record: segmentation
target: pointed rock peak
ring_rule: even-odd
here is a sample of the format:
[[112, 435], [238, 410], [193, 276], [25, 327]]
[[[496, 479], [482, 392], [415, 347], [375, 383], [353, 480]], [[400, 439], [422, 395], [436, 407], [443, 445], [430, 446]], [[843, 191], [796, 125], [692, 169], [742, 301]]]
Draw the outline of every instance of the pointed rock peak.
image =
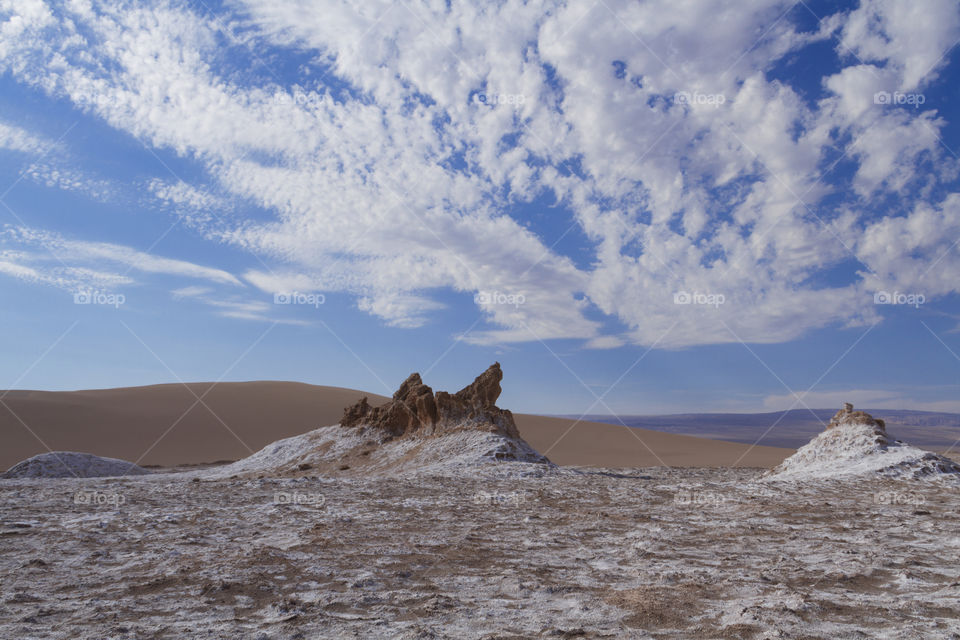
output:
[[510, 412], [497, 407], [496, 402], [501, 392], [500, 384], [503, 374], [499, 363], [494, 363], [472, 383], [455, 394], [440, 391], [435, 394], [430, 387], [423, 383], [419, 374], [413, 373], [403, 382], [390, 401], [380, 407], [370, 407], [366, 398], [346, 409], [340, 424], [345, 427], [351, 427], [364, 425], [381, 429], [396, 436], [414, 433], [422, 435], [431, 435], [468, 429], [493, 432], [520, 440], [520, 435]]
[[401, 401], [409, 397], [415, 397], [428, 394], [433, 395], [432, 389], [423, 383], [419, 373], [412, 373], [401, 385], [393, 395], [393, 401]]
[[423, 384], [420, 374], [418, 372], [414, 372], [409, 375], [400, 386], [394, 396], [400, 393], [406, 389], [419, 386]]
[[500, 384], [503, 378], [503, 374], [499, 362], [495, 362], [469, 385], [456, 393], [455, 397], [473, 407], [480, 408], [491, 408], [496, 406], [496, 402], [502, 391]]

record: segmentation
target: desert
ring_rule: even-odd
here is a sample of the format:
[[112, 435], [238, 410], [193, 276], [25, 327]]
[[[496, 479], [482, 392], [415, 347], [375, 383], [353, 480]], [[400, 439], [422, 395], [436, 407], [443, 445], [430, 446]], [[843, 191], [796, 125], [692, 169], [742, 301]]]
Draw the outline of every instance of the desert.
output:
[[339, 423], [269, 444], [256, 454], [228, 464], [151, 469], [104, 467], [103, 477], [75, 477], [56, 468], [57, 454], [43, 454], [46, 473], [10, 473], [1, 481], [3, 634], [8, 637], [93, 638], [206, 637], [257, 638], [690, 638], [956, 637], [960, 566], [956, 561], [960, 532], [953, 514], [960, 504], [960, 465], [889, 438], [881, 421], [845, 405], [824, 433], [771, 469], [717, 465], [576, 466], [555, 464], [526, 443], [510, 412], [496, 407], [503, 373], [497, 363], [457, 394], [435, 393], [414, 373], [391, 399], [372, 407], [367, 396], [346, 407]]
[[960, 1], [933, 0], [0, 0], [0, 640], [960, 640]]

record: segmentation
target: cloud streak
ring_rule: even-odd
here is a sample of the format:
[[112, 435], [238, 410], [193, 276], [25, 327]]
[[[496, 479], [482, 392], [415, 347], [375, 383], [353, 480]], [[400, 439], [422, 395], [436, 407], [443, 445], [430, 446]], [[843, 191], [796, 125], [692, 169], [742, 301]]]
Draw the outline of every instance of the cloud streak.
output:
[[57, 233], [33, 229], [28, 227], [7, 225], [0, 232], [0, 243], [13, 248], [0, 252], [0, 258], [6, 258], [4, 272], [24, 280], [44, 283], [74, 290], [81, 287], [130, 285], [136, 281], [128, 274], [135, 273], [204, 280], [222, 285], [243, 286], [242, 282], [226, 271], [185, 261], [161, 257], [117, 244], [69, 239]]

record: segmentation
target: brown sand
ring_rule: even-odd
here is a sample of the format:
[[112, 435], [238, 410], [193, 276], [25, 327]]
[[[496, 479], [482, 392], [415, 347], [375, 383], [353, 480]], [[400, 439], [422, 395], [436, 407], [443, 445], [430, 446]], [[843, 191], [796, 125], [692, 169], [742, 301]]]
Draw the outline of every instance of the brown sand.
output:
[[580, 422], [567, 418], [557, 418], [528, 415], [516, 415], [516, 421], [523, 437], [538, 451], [560, 465], [611, 467], [639, 467], [662, 466], [693, 467], [773, 467], [794, 453], [793, 449], [763, 446], [751, 447], [744, 444], [594, 422]]
[[[385, 397], [348, 389], [287, 382], [198, 383], [68, 392], [8, 391], [0, 403], [0, 471], [26, 458], [52, 450], [80, 451], [132, 461], [142, 465], [180, 465], [239, 459], [274, 441], [338, 422], [345, 407], [367, 394], [373, 405], [387, 401]], [[518, 414], [516, 420], [523, 437], [536, 449], [558, 464], [609, 467], [683, 466], [774, 466], [794, 451], [775, 447], [753, 447], [741, 461], [736, 461], [749, 449], [747, 445], [583, 421], [570, 430], [573, 420]]]

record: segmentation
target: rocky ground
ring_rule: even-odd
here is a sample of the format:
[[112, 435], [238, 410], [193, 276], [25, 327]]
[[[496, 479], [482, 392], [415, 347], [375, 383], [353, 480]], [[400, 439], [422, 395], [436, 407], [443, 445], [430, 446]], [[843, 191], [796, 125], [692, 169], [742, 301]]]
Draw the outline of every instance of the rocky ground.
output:
[[803, 483], [762, 481], [760, 470], [703, 469], [555, 470], [528, 476], [503, 470], [544, 465], [503, 464], [496, 472], [407, 478], [214, 478], [198, 472], [111, 479], [20, 479], [0, 481], [0, 638], [278, 638], [960, 638], [960, 490], [944, 483], [862, 478]]

